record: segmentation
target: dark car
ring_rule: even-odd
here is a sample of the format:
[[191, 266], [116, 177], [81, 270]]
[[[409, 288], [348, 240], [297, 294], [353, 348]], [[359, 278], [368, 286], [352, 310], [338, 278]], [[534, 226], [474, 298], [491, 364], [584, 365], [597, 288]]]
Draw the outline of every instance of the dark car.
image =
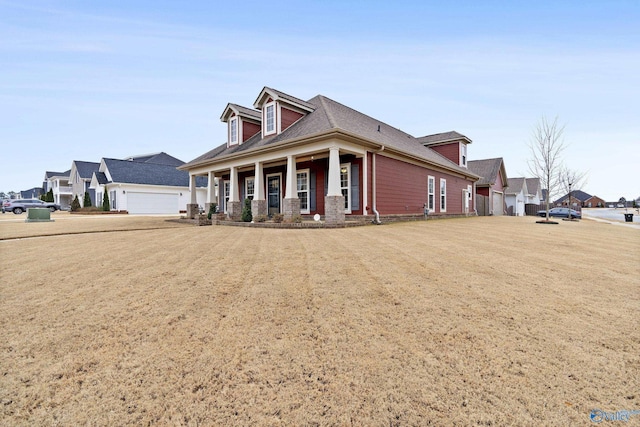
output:
[[[581, 219], [581, 213], [572, 209], [566, 208], [553, 208], [549, 210], [549, 217], [569, 218], [569, 213], [571, 216], [571, 218], [576, 218]], [[546, 210], [541, 210], [537, 212], [538, 216], [542, 217], [546, 217]]]
[[21, 214], [29, 208], [46, 208], [53, 212], [60, 209], [60, 205], [54, 203], [46, 202], [36, 199], [15, 199], [13, 200], [4, 200], [2, 207], [2, 212], [12, 212], [15, 214]]

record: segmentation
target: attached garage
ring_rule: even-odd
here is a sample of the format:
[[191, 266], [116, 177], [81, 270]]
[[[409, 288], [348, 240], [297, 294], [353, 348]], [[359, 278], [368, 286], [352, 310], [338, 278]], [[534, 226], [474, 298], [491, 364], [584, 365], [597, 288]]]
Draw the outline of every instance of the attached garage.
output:
[[492, 194], [493, 198], [493, 215], [500, 216], [498, 215], [503, 215], [504, 211], [504, 202], [503, 193], [494, 191]]
[[163, 193], [133, 192], [129, 191], [127, 194], [127, 211], [131, 214], [179, 214], [179, 194]]

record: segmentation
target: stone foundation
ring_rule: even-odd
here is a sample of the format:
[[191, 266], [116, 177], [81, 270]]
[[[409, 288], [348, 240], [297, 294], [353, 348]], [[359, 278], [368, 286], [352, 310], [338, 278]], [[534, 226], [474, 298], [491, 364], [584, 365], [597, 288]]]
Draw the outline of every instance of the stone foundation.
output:
[[199, 214], [199, 205], [197, 204], [187, 204], [186, 208], [186, 212], [187, 218], [191, 219], [195, 219]]
[[235, 221], [241, 221], [242, 215], [242, 203], [238, 201], [237, 202], [233, 202], [229, 201], [228, 203], [227, 201], [227, 216], [230, 220]]
[[284, 219], [289, 221], [295, 216], [300, 216], [300, 198], [285, 198], [283, 204], [283, 211]]
[[267, 211], [267, 201], [265, 200], [252, 200], [251, 203], [252, 216], [255, 218], [256, 216], [261, 215], [267, 216], [268, 212]]
[[345, 201], [344, 196], [325, 196], [325, 223], [329, 225], [340, 224], [345, 224], [345, 211], [344, 207]]

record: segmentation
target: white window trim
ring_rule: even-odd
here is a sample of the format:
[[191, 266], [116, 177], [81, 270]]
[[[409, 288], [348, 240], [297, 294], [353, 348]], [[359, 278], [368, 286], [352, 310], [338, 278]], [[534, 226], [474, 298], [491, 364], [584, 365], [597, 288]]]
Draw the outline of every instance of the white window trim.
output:
[[283, 199], [282, 195], [283, 191], [283, 178], [282, 173], [270, 173], [265, 176], [264, 187], [265, 185], [265, 193], [267, 204], [267, 211], [269, 208], [269, 189], [268, 185], [269, 181], [269, 178], [275, 176], [279, 177], [279, 200], [280, 198], [279, 207], [279, 213], [282, 213], [283, 203]]
[[[446, 212], [447, 208], [446, 186], [446, 179], [442, 178], [440, 178], [439, 194], [440, 212]], [[443, 189], [443, 185], [444, 183], [444, 187]], [[444, 199], [444, 204], [443, 202]]]
[[[275, 134], [277, 131], [277, 126], [276, 101], [271, 101], [273, 102], [266, 103], [263, 108], [264, 114], [263, 121], [264, 125], [263, 134], [265, 136]], [[273, 106], [273, 128], [270, 132], [268, 129], [267, 112], [270, 106]]]
[[303, 192], [306, 192], [307, 202], [307, 209], [301, 209], [300, 213], [303, 214], [309, 214], [310, 212], [310, 169], [303, 169], [299, 170], [296, 170], [296, 197], [300, 198], [298, 194], [301, 192], [297, 189], [297, 174], [301, 173], [305, 173], [306, 175], [306, 187], [307, 189]]
[[467, 145], [462, 142], [459, 142], [460, 145], [459, 150], [460, 157], [459, 161], [459, 165], [463, 167], [467, 167], [468, 158], [467, 151]]
[[[237, 117], [234, 117], [229, 120], [229, 145], [234, 145], [238, 143], [239, 139], [239, 121]], [[235, 124], [235, 140], [233, 137], [233, 131], [232, 131], [234, 122]]]
[[[428, 175], [427, 191], [428, 195], [427, 200], [427, 204], [428, 208], [431, 212], [435, 212], [435, 204], [436, 206], [435, 197], [435, 185], [436, 183], [435, 178], [436, 177]], [[430, 189], [430, 187], [431, 182], [433, 184]]]
[[[345, 209], [345, 214], [350, 214], [352, 213], [351, 208], [351, 196], [352, 198], [351, 191], [351, 163], [344, 163], [340, 165], [340, 169], [341, 169], [346, 166], [347, 170], [347, 188], [346, 186], [347, 194], [347, 206]], [[342, 186], [342, 180], [340, 177], [340, 185], [341, 191], [346, 188]]]
[[[223, 187], [223, 193], [222, 195], [224, 203], [224, 207], [223, 212], [226, 214], [228, 211], [228, 205], [230, 197], [230, 188], [231, 184], [230, 180], [223, 180], [222, 189]], [[227, 196], [227, 185], [229, 189], [229, 193]]]
[[[255, 176], [245, 177], [245, 198], [249, 198], [251, 195], [251, 199], [252, 201], [255, 197]], [[248, 185], [249, 181], [253, 181], [254, 185], [253, 192], [252, 194], [249, 194], [249, 190], [248, 192], [249, 187]]]

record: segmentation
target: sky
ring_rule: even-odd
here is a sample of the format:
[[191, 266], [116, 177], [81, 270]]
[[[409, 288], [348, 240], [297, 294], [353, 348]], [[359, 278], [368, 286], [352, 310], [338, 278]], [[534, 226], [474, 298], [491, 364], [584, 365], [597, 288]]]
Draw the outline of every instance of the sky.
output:
[[454, 130], [470, 137], [469, 160], [503, 157], [508, 177], [532, 176], [529, 167], [533, 131], [543, 116], [564, 125], [564, 166], [588, 176], [581, 190], [609, 201], [640, 197], [640, 1], [376, 1], [325, 0], [321, 1], [163, 1], [0, 0], [0, 191], [20, 191], [41, 185], [46, 171], [66, 172], [73, 160], [94, 161], [162, 151], [187, 162], [226, 141], [226, 126], [219, 119], [228, 102], [251, 107], [264, 85], [306, 100], [319, 93], [417, 137]]

